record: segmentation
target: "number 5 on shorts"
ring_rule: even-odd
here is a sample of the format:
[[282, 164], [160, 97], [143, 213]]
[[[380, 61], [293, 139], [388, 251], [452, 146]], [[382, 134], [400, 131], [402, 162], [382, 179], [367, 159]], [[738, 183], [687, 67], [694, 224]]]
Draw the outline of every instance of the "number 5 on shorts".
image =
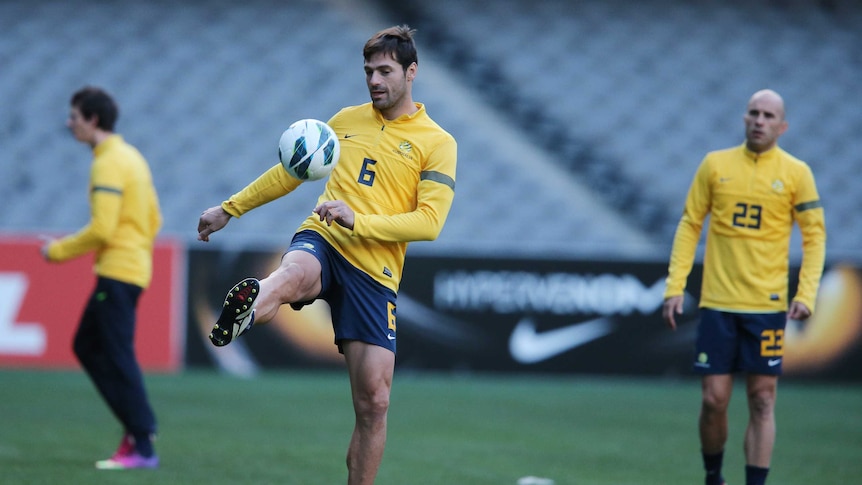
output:
[[394, 304], [388, 301], [387, 315], [388, 313], [388, 328], [394, 332], [396, 329], [396, 308]]

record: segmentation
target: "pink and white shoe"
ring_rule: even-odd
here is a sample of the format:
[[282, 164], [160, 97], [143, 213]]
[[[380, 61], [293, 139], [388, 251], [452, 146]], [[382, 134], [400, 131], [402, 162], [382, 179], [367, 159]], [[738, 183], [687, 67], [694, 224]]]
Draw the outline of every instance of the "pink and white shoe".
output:
[[96, 468], [102, 470], [144, 469], [153, 469], [158, 468], [159, 462], [158, 456], [154, 455], [150, 457], [144, 457], [136, 452], [132, 452], [131, 454], [113, 457], [106, 460], [101, 460], [96, 462]]
[[158, 468], [158, 458], [155, 454], [151, 457], [144, 457], [136, 452], [134, 439], [131, 434], [124, 434], [119, 446], [111, 458], [97, 461], [95, 465], [97, 469], [105, 470], [110, 469], [150, 468]]

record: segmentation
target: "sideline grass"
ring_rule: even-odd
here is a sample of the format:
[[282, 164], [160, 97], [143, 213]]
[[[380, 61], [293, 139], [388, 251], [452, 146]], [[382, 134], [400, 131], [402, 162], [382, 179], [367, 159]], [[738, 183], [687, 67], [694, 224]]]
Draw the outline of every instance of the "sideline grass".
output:
[[[160, 423], [158, 449], [163, 465], [156, 471], [96, 471], [92, 461], [109, 456], [118, 443], [120, 430], [82, 372], [0, 371], [0, 482], [7, 484], [267, 484], [328, 485], [345, 483], [344, 454], [353, 424], [346, 377], [343, 373], [288, 372], [270, 373], [246, 380], [203, 371], [191, 371], [176, 375], [147, 375], [147, 382]], [[664, 485], [702, 483], [696, 433], [699, 388], [697, 382], [623, 379], [426, 375], [398, 371], [390, 410], [388, 447], [377, 483], [383, 485], [514, 485], [519, 477], [531, 475], [553, 478], [557, 485]], [[769, 483], [788, 485], [858, 483], [862, 474], [862, 386], [805, 385], [782, 382], [778, 402], [779, 435]], [[746, 416], [743, 389], [735, 389], [725, 475], [732, 485], [743, 483], [741, 442]]]

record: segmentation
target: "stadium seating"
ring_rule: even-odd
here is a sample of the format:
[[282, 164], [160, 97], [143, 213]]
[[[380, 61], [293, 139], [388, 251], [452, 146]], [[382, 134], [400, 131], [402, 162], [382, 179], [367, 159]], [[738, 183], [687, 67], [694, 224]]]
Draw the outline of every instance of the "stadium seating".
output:
[[[63, 125], [71, 92], [85, 84], [103, 85], [116, 95], [122, 110], [117, 129], [149, 158], [165, 212], [165, 233], [192, 242], [199, 211], [216, 204], [276, 162], [276, 140], [293, 120], [308, 117], [326, 119], [343, 106], [367, 101], [361, 70], [361, 44], [379, 26], [406, 21], [419, 28], [420, 70], [414, 97], [426, 103], [432, 117], [456, 136], [459, 143], [458, 191], [449, 221], [438, 243], [414, 245], [421, 251], [665, 257], [687, 187], [702, 153], [742, 141], [742, 107], [752, 91], [769, 85], [786, 96], [791, 127], [781, 145], [812, 165], [827, 209], [830, 254], [852, 254], [862, 241], [861, 199], [850, 184], [860, 165], [862, 118], [852, 100], [862, 74], [859, 57], [861, 9], [850, 2], [771, 2], [662, 0], [655, 2], [550, 0], [545, 2], [457, 0], [364, 2], [361, 7], [388, 19], [383, 25], [354, 15], [343, 2], [251, 0], [243, 2], [81, 2], [8, 0], [0, 3], [0, 95], [7, 102], [0, 114], [4, 174], [0, 186], [7, 202], [0, 231], [73, 231], [87, 221], [86, 185], [90, 154], [67, 134]], [[308, 183], [297, 192], [231, 224], [217, 244], [284, 243], [312, 207], [321, 187]]]
[[852, 135], [862, 129], [858, 108], [850, 100], [862, 76], [857, 46], [862, 44], [859, 28], [862, 12], [857, 2], [823, 1], [750, 2], [717, 0], [698, 2], [663, 0], [654, 2], [553, 0], [541, 2], [502, 0], [490, 5], [479, 0], [442, 0], [433, 3], [389, 1], [385, 4], [435, 36], [435, 43], [446, 46], [448, 64], [491, 103], [502, 94], [504, 111], [533, 136], [555, 132], [557, 143], [547, 146], [577, 176], [593, 188], [611, 186], [618, 190], [601, 190], [595, 195], [631, 218], [632, 223], [664, 242], [671, 240], [685, 194], [698, 162], [706, 151], [742, 142], [742, 116], [748, 96], [764, 86], [776, 89], [786, 97], [791, 128], [780, 144], [813, 167], [827, 212], [830, 255], [852, 255], [862, 240], [862, 219], [855, 215], [862, 207], [862, 200], [848, 188], [848, 175], [860, 172], [859, 144]]

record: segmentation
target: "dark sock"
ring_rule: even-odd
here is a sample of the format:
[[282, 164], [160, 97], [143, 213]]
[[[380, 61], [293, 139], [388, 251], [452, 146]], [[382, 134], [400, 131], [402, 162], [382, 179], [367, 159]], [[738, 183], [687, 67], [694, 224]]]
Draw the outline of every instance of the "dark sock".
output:
[[144, 457], [149, 457], [153, 456], [154, 452], [153, 442], [152, 439], [153, 435], [146, 433], [141, 435], [135, 434], [134, 437], [135, 448], [137, 453]]
[[746, 481], [746, 485], [765, 485], [768, 472], [769, 472], [769, 468], [764, 468], [750, 465], [746, 465], [745, 469]]
[[721, 472], [723, 457], [723, 451], [715, 454], [709, 454], [702, 452], [704, 467], [706, 474], [705, 485], [722, 485], [724, 482]]

